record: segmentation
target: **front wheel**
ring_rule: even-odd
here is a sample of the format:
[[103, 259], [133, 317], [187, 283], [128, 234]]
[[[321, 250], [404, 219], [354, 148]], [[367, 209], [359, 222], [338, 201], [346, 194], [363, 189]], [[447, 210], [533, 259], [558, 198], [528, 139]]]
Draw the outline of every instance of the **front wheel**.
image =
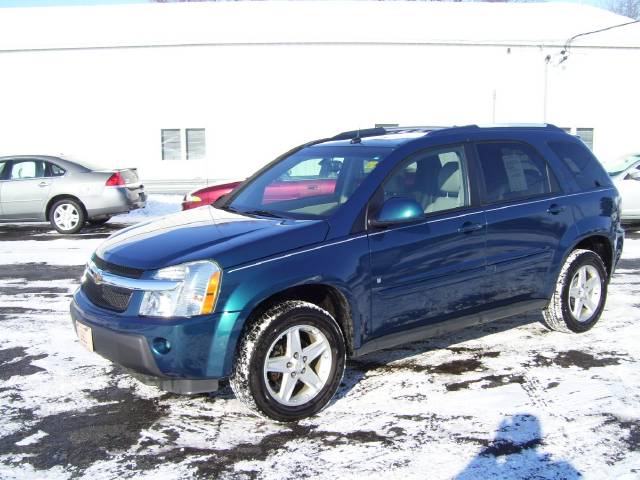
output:
[[72, 199], [66, 198], [56, 202], [51, 208], [50, 219], [51, 224], [59, 233], [66, 234], [73, 234], [80, 231], [84, 223], [84, 212], [79, 202]]
[[334, 395], [341, 381], [345, 366], [345, 345], [342, 333], [335, 319], [325, 310], [311, 303], [300, 301], [286, 301], [268, 310], [248, 329], [241, 343], [230, 381], [234, 393], [253, 412], [281, 422], [294, 421], [311, 416], [325, 407]]
[[558, 278], [555, 291], [548, 306], [543, 312], [544, 322], [550, 329], [567, 333], [580, 333], [591, 329], [598, 321], [604, 308], [607, 292], [607, 272], [604, 264], [600, 256], [590, 250], [576, 249], [569, 255], [562, 268]]

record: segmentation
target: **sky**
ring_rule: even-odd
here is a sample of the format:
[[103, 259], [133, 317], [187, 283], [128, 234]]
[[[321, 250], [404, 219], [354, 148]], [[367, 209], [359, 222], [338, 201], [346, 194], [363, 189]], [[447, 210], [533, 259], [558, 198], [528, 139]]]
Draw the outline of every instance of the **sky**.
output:
[[[20, 7], [43, 6], [81, 5], [94, 5], [117, 4], [150, 3], [151, 3], [151, 0], [0, 0], [0, 8], [5, 7]], [[557, 0], [560, 1], [567, 1], [575, 3], [585, 3], [595, 5], [599, 5], [602, 0]]]

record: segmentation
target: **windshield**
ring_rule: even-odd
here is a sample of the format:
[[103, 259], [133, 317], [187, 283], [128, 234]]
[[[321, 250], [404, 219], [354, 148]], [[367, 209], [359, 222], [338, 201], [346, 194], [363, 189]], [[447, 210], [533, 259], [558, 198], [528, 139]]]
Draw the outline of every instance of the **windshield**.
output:
[[354, 146], [342, 147], [309, 147], [301, 150], [286, 158], [264, 172], [243, 189], [231, 203], [223, 207], [244, 213], [278, 217], [301, 218], [326, 218], [332, 214], [347, 201], [364, 179], [389, 152], [389, 148]]
[[636, 162], [640, 161], [640, 154], [634, 154], [619, 158], [611, 162], [604, 163], [604, 166], [607, 172], [610, 176], [615, 176], [620, 174], [624, 171], [630, 166]]

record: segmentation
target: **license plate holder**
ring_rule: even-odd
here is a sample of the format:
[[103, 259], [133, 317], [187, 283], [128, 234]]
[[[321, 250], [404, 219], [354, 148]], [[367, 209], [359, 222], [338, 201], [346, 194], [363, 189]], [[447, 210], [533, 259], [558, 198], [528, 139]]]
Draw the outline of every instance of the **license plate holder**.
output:
[[79, 341], [81, 345], [82, 345], [90, 351], [94, 352], [93, 338], [92, 334], [92, 330], [90, 327], [83, 324], [79, 322], [76, 322], [76, 328]]

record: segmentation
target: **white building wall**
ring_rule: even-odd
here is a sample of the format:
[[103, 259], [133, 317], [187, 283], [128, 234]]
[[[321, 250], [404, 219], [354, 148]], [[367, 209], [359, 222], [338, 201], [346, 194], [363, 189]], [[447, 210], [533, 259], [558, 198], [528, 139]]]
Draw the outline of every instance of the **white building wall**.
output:
[[[595, 129], [594, 150], [602, 159], [640, 149], [637, 122], [640, 100], [636, 79], [640, 77], [640, 49], [572, 49], [567, 60], [558, 65], [560, 48], [504, 46], [366, 45], [268, 45], [247, 45], [122, 48], [0, 52], [0, 154], [62, 154], [112, 166], [137, 166], [146, 180], [207, 179], [238, 179], [246, 176], [281, 153], [302, 142], [377, 123], [398, 123], [402, 125], [445, 125], [502, 122], [551, 122], [563, 127], [591, 127]], [[206, 161], [161, 161], [160, 131], [164, 128], [206, 128], [207, 157]], [[545, 119], [545, 69], [547, 90]]]

